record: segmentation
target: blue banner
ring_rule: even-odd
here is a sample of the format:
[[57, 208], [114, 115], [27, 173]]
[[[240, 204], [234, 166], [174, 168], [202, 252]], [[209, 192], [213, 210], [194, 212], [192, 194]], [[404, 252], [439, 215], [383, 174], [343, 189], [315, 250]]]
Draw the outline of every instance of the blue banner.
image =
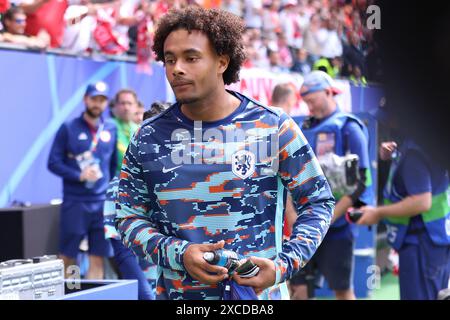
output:
[[107, 82], [113, 94], [121, 88], [130, 88], [136, 91], [140, 100], [144, 103], [146, 109], [156, 100], [164, 101], [167, 97], [165, 76], [163, 67], [154, 63], [152, 75], [136, 72], [136, 64], [116, 61], [97, 61], [74, 57], [28, 52], [0, 50], [0, 93], [2, 100], [0, 111], [3, 121], [0, 128], [2, 159], [0, 169], [0, 207], [7, 207], [14, 201], [36, 203], [48, 203], [51, 199], [62, 198], [62, 180], [47, 170], [47, 158], [55, 133], [64, 122], [80, 115], [85, 108], [82, 101], [85, 89], [88, 84], [100, 80]]

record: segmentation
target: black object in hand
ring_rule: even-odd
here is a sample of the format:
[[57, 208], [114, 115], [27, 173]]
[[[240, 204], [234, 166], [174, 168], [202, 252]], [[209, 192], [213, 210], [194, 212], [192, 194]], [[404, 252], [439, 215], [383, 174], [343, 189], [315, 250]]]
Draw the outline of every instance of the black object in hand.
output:
[[356, 223], [361, 217], [363, 214], [363, 212], [358, 210], [353, 210], [351, 211], [347, 211], [346, 216], [347, 220], [352, 223]]
[[259, 271], [259, 267], [255, 264], [249, 259], [248, 258], [245, 262], [238, 266], [235, 270], [238, 274], [240, 276], [246, 278], [252, 277], [257, 275]]

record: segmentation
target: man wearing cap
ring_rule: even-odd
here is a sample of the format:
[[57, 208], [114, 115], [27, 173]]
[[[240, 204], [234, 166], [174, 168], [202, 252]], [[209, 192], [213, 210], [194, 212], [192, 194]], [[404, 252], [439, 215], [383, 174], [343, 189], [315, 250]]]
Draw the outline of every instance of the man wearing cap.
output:
[[[339, 91], [336, 87], [332, 78], [323, 71], [313, 71], [305, 77], [303, 85], [300, 92], [303, 99], [308, 106], [311, 115], [303, 121], [301, 128], [320, 161], [321, 157], [331, 152], [341, 157], [348, 153], [358, 155], [358, 163], [359, 175], [356, 185], [356, 189], [350, 194], [343, 194], [334, 189], [333, 194], [337, 200], [331, 227], [322, 244], [310, 263], [324, 276], [330, 287], [335, 293], [337, 299], [356, 299], [352, 288], [353, 268], [353, 247], [357, 229], [355, 225], [351, 225], [346, 221], [344, 216], [347, 210], [352, 207], [358, 208], [366, 204], [374, 204], [374, 195], [371, 180], [369, 161], [368, 135], [366, 127], [359, 119], [352, 115], [341, 111], [334, 97]], [[300, 272], [290, 282], [294, 297], [301, 299], [306, 297], [305, 275]]]
[[103, 119], [102, 114], [107, 105], [108, 97], [108, 87], [103, 81], [88, 85], [84, 97], [85, 111], [78, 117], [63, 124], [56, 134], [48, 159], [48, 167], [51, 172], [63, 178], [63, 203], [61, 208], [60, 229], [60, 255], [67, 267], [75, 263], [81, 241], [87, 236], [89, 245], [89, 269], [86, 277], [90, 279], [103, 279], [103, 257], [108, 256], [110, 251], [108, 243], [104, 237], [103, 214], [103, 204], [108, 184], [115, 172], [117, 160], [116, 149], [116, 126], [111, 122]]

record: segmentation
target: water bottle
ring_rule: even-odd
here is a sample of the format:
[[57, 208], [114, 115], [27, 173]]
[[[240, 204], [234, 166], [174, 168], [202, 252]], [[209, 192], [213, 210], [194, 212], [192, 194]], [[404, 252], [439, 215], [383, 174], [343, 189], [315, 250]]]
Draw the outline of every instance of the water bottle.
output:
[[237, 253], [232, 251], [223, 249], [220, 249], [215, 251], [209, 252], [205, 252], [203, 256], [204, 260], [211, 264], [221, 266], [227, 268], [229, 273], [232, 273], [239, 265], [239, 257]]
[[249, 278], [257, 275], [260, 268], [249, 259], [247, 259], [241, 263], [240, 256], [235, 252], [228, 250], [220, 249], [212, 252], [205, 252], [203, 256], [204, 260], [211, 264], [220, 266], [224, 267], [228, 269], [228, 273], [231, 274], [235, 271], [243, 278]]

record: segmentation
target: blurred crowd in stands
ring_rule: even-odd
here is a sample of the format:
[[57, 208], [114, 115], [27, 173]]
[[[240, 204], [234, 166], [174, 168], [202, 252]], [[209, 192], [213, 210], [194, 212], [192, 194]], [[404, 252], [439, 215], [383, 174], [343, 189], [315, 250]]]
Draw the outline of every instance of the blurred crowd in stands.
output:
[[371, 0], [254, 0], [0, 0], [0, 42], [21, 45], [30, 49], [41, 50], [56, 48], [68, 53], [80, 55], [94, 55], [135, 56], [138, 63], [144, 64], [150, 62], [153, 57], [151, 50], [153, 32], [159, 18], [172, 8], [178, 8], [190, 5], [197, 5], [212, 8], [221, 8], [240, 16], [245, 20], [247, 27], [244, 37], [248, 57], [244, 67], [262, 68], [275, 72], [297, 72], [304, 75], [313, 70], [322, 70], [335, 78], [346, 78], [357, 84], [365, 85], [368, 81], [379, 82], [381, 75], [379, 52], [374, 36], [374, 30], [367, 27], [367, 8], [375, 2]]

